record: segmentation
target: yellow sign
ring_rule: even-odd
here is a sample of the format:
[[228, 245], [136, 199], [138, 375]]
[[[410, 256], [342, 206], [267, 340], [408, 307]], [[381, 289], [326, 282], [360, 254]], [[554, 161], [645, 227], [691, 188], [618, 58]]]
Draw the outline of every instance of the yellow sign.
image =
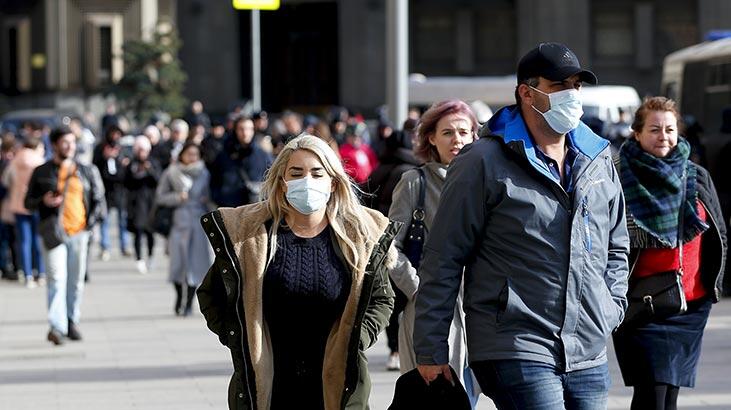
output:
[[232, 0], [234, 8], [240, 10], [252, 10], [256, 9], [261, 10], [275, 10], [279, 9], [280, 5], [280, 0]]

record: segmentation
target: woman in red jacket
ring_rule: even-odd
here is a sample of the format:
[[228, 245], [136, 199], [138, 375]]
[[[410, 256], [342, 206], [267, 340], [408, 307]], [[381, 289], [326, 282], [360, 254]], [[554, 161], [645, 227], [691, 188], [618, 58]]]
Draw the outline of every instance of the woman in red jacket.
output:
[[682, 282], [688, 307], [686, 312], [665, 318], [622, 325], [614, 337], [615, 348], [625, 384], [634, 388], [631, 409], [675, 409], [680, 387], [694, 387], [703, 334], [712, 304], [719, 300], [726, 253], [726, 230], [715, 189], [707, 171], [689, 160], [690, 144], [678, 134], [680, 116], [673, 101], [663, 97], [654, 97], [645, 100], [637, 112], [632, 127], [634, 137], [623, 144], [620, 150], [618, 167], [626, 200], [628, 230], [630, 234], [630, 280], [682, 268]]

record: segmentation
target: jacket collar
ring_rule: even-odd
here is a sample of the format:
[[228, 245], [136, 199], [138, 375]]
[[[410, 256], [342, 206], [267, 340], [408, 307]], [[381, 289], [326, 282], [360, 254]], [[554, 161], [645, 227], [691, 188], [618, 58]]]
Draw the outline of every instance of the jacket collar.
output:
[[[513, 105], [501, 108], [482, 128], [479, 133], [480, 137], [491, 135], [501, 138], [507, 146], [520, 147], [531, 164], [540, 172], [550, 178], [550, 174], [536, 154], [537, 148], [532, 139], [517, 105]], [[608, 141], [595, 134], [592, 130], [581, 121], [578, 127], [567, 134], [570, 143], [582, 154], [592, 161], [609, 145]]]

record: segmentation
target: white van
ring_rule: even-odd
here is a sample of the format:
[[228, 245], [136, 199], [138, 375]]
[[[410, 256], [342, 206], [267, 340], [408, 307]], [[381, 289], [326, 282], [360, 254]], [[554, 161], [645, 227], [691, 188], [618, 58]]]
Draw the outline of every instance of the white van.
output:
[[606, 124], [614, 124], [620, 122], [620, 110], [633, 114], [641, 104], [641, 100], [638, 94], [634, 88], [629, 86], [607, 85], [605, 86], [583, 86], [580, 93], [584, 112], [584, 116], [597, 118], [601, 120]]
[[[409, 106], [426, 107], [438, 101], [454, 98], [470, 103], [474, 106], [482, 106], [483, 113], [485, 104], [491, 109], [488, 116], [476, 112], [479, 122], [485, 122], [493, 112], [504, 106], [515, 104], [516, 77], [514, 75], [502, 76], [464, 77], [427, 77], [421, 74], [411, 74], [409, 80]], [[629, 86], [609, 85], [605, 86], [586, 86], [582, 88], [581, 96], [585, 116], [601, 119], [605, 124], [613, 124], [620, 121], [620, 109], [633, 114], [641, 103], [640, 97], [634, 88]]]
[[515, 103], [514, 92], [516, 85], [516, 76], [452, 77], [427, 77], [421, 74], [415, 73], [409, 76], [409, 105], [422, 108], [428, 107], [435, 102], [451, 99], [460, 99], [471, 105], [480, 123], [484, 123], [491, 117], [493, 112], [502, 107]]

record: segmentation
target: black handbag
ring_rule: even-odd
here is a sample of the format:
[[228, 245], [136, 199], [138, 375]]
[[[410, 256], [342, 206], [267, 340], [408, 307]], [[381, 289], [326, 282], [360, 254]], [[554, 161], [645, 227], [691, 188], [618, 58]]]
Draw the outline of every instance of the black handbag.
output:
[[424, 219], [425, 217], [424, 205], [425, 201], [425, 189], [426, 181], [424, 172], [422, 168], [417, 168], [419, 175], [419, 181], [420, 187], [417, 205], [412, 214], [411, 223], [403, 245], [403, 252], [407, 257], [415, 269], [419, 268], [424, 243], [425, 231]]
[[[677, 314], [684, 313], [687, 309], [687, 303], [682, 283], [683, 267], [683, 244], [682, 235], [684, 210], [681, 205], [679, 212], [678, 236], [679, 266], [677, 270], [666, 271], [639, 278], [629, 278], [628, 306], [622, 326], [638, 326], [659, 319], [663, 319]], [[685, 202], [685, 193], [686, 173], [684, 169], [682, 181], [683, 191], [681, 196]]]
[[148, 225], [153, 232], [160, 234], [166, 237], [169, 236], [173, 222], [173, 214], [176, 208], [172, 207], [159, 205], [156, 204], [150, 214], [151, 217]]
[[42, 240], [44, 247], [48, 250], [55, 248], [65, 242], [68, 236], [60, 222], [58, 215], [50, 215], [38, 222], [38, 233]]
[[625, 317], [625, 324], [637, 324], [646, 323], [656, 319], [662, 319], [687, 311], [687, 306], [682, 281], [682, 269], [666, 271], [630, 281], [629, 304]]

